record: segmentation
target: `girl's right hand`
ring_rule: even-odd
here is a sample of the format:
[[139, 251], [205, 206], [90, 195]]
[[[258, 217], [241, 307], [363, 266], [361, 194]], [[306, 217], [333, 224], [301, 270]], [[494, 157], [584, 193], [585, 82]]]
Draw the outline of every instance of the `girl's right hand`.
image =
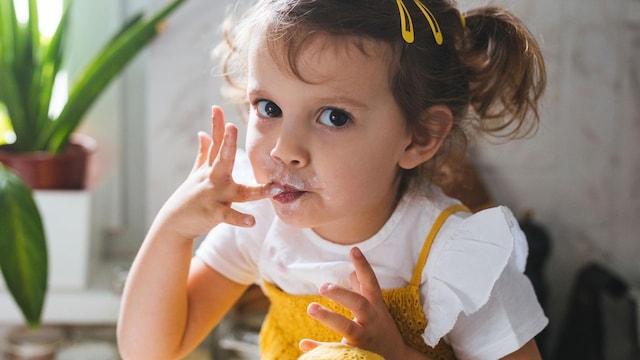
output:
[[251, 227], [256, 223], [253, 216], [241, 213], [231, 208], [232, 203], [258, 200], [270, 196], [272, 184], [249, 186], [235, 183], [232, 176], [237, 146], [237, 128], [232, 124], [225, 124], [223, 110], [216, 105], [212, 109], [212, 137], [203, 132], [198, 133], [199, 149], [193, 168], [187, 179], [183, 182], [162, 207], [152, 226], [166, 235], [170, 233], [178, 238], [190, 241], [206, 233], [212, 228], [221, 223], [244, 227]]

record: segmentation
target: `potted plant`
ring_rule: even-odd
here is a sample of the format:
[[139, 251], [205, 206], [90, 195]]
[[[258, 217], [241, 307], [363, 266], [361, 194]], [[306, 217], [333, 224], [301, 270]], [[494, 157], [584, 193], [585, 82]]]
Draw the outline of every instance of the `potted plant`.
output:
[[[80, 73], [71, 87], [68, 97], [60, 113], [52, 118], [49, 112], [54, 82], [62, 64], [67, 30], [69, 21], [69, 3], [65, 7], [55, 32], [50, 38], [44, 38], [39, 30], [38, 11], [36, 0], [28, 0], [28, 20], [19, 22], [13, 0], [0, 0], [0, 113], [3, 109], [15, 134], [15, 140], [12, 144], [0, 146], [0, 267], [8, 290], [23, 314], [28, 325], [34, 328], [39, 327], [47, 286], [47, 246], [41, 216], [32, 194], [32, 188], [80, 188], [84, 186], [83, 180], [74, 179], [71, 185], [60, 185], [58, 180], [38, 184], [42, 170], [35, 170], [35, 183], [25, 180], [31, 171], [21, 165], [24, 158], [53, 158], [64, 165], [71, 156], [86, 157], [85, 150], [71, 140], [84, 115], [93, 103], [136, 54], [158, 34], [164, 19], [185, 0], [173, 0], [151, 17], [136, 16], [125, 24], [121, 29], [95, 56]], [[66, 178], [71, 170], [67, 168], [54, 170]], [[84, 164], [76, 169], [84, 176]]]

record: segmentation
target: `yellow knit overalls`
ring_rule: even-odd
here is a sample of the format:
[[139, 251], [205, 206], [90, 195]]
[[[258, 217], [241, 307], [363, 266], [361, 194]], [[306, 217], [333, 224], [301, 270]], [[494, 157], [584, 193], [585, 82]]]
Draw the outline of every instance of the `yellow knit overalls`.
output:
[[[316, 302], [327, 308], [351, 319], [352, 315], [349, 310], [319, 295], [291, 295], [284, 292], [272, 284], [265, 282], [265, 290], [271, 304], [260, 333], [261, 359], [276, 359], [280, 360], [297, 359], [302, 353], [299, 349], [298, 344], [301, 339], [307, 338], [323, 342], [340, 342], [342, 337], [307, 314], [307, 306], [312, 302]], [[425, 344], [422, 335], [426, 329], [427, 323], [420, 300], [419, 286], [421, 281], [421, 276], [432, 244], [441, 226], [450, 215], [458, 211], [469, 211], [462, 205], [454, 205], [443, 210], [434, 223], [425, 241], [409, 284], [404, 287], [382, 291], [383, 298], [406, 344], [426, 354], [435, 360], [444, 360], [455, 359], [452, 348], [442, 340], [433, 348]]]

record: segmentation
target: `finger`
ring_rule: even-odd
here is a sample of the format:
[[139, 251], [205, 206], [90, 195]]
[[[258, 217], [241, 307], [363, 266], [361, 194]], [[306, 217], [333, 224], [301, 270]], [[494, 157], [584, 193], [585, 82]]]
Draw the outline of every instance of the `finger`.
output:
[[237, 129], [235, 125], [231, 124], [226, 124], [224, 131], [224, 137], [217, 156], [213, 163], [214, 170], [211, 175], [212, 177], [225, 180], [231, 179], [231, 177], [234, 165], [237, 146]]
[[278, 190], [273, 183], [264, 184], [253, 186], [243, 185], [239, 185], [236, 189], [236, 195], [234, 200], [233, 198], [233, 202], [245, 202], [259, 200], [265, 198], [270, 197], [276, 194]]
[[195, 160], [194, 165], [192, 169], [192, 172], [201, 166], [206, 161], [208, 154], [208, 150], [210, 146], [212, 141], [210, 137], [206, 133], [202, 132], [198, 132], [198, 141], [199, 145], [198, 149], [198, 153]]
[[351, 288], [357, 291], [361, 291], [361, 285], [357, 275], [355, 271], [354, 271], [350, 273], [350, 277], [349, 279]]
[[375, 310], [367, 298], [355, 291], [349, 290], [337, 285], [329, 283], [325, 283], [319, 288], [320, 295], [337, 303], [350, 310], [355, 318], [357, 318], [359, 323], [364, 323], [375, 316]]
[[381, 298], [381, 290], [374, 271], [366, 258], [358, 247], [353, 247], [350, 252], [350, 255], [355, 268], [355, 272], [359, 286], [358, 291], [370, 301], [376, 301]]
[[217, 156], [224, 138], [225, 130], [225, 123], [223, 110], [218, 106], [213, 106], [211, 112], [212, 110], [211, 129], [211, 137], [213, 141], [210, 145], [208, 157], [208, 164], [212, 165]]
[[307, 352], [312, 350], [321, 345], [321, 343], [317, 341], [309, 339], [301, 339], [299, 343], [299, 349], [304, 352]]
[[255, 218], [251, 215], [242, 213], [235, 210], [231, 208], [225, 208], [225, 209], [222, 215], [222, 222], [231, 225], [241, 227], [251, 227], [255, 225]]
[[360, 333], [363, 331], [359, 323], [325, 308], [318, 303], [314, 302], [307, 307], [307, 314], [344, 337], [348, 339], [358, 338]]

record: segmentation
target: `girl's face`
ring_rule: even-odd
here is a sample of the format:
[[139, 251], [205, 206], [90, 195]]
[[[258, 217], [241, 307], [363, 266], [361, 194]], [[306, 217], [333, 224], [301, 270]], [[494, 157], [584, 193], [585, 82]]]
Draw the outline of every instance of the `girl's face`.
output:
[[281, 191], [270, 199], [277, 214], [284, 223], [299, 227], [309, 227], [326, 240], [342, 244], [353, 244], [367, 239], [380, 229], [393, 211], [397, 197], [399, 164], [411, 142], [411, 135], [405, 125], [402, 113], [391, 92], [389, 81], [389, 49], [384, 45], [371, 41], [363, 41], [366, 55], [350, 40], [337, 40], [319, 35], [304, 47], [296, 63], [304, 81], [292, 73], [285, 60], [286, 53], [282, 51], [272, 56], [264, 39], [252, 40], [248, 62], [248, 98], [251, 105], [247, 136], [247, 151], [257, 180], [261, 183], [274, 183]]

